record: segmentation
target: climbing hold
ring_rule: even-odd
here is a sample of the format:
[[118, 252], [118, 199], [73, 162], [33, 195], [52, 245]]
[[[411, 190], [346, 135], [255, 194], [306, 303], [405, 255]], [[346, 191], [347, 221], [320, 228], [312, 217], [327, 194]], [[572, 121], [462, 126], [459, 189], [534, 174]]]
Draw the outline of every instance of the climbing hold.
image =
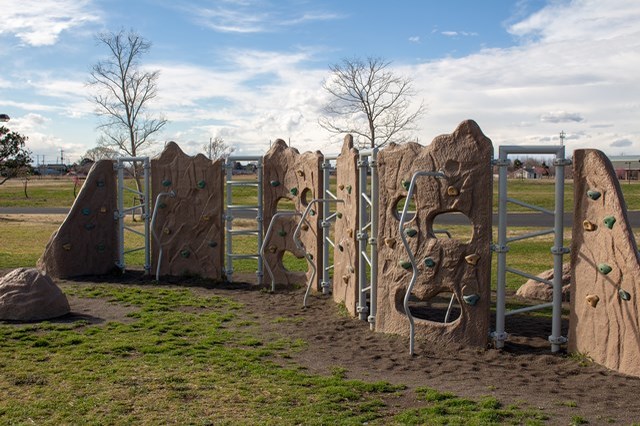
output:
[[405, 190], [409, 190], [410, 185], [410, 181], [407, 181], [403, 179], [401, 182], [401, 184], [404, 188]]
[[277, 180], [273, 180], [269, 182], [272, 187], [276, 187], [280, 185], [280, 182]]
[[211, 216], [209, 215], [203, 215], [201, 219], [204, 221], [209, 221], [211, 218]]
[[353, 229], [349, 228], [348, 230], [347, 228], [347, 234], [349, 238], [353, 238], [354, 234], [354, 233]]
[[339, 184], [338, 187], [341, 191], [342, 190], [345, 188], [345, 185], [343, 184]]
[[598, 296], [593, 294], [590, 294], [585, 297], [587, 303], [588, 303], [594, 308], [596, 307], [599, 301], [599, 297]]
[[103, 180], [97, 180], [96, 183], [97, 187], [101, 188], [105, 186], [105, 181]]
[[348, 270], [351, 274], [355, 273], [355, 268], [353, 266], [349, 266]]
[[588, 190], [587, 193], [587, 195], [590, 199], [595, 200], [599, 199], [601, 195], [602, 194], [598, 191], [592, 190]]
[[218, 243], [215, 241], [209, 241], [208, 244], [208, 246], [213, 248], [217, 247]]
[[171, 234], [171, 230], [168, 228], [164, 228], [162, 232], [166, 235], [167, 235]]
[[100, 209], [100, 213], [105, 213], [107, 212], [107, 208], [104, 206], [103, 205]]
[[281, 237], [285, 237], [287, 234], [287, 232], [286, 231], [282, 229], [283, 230], [278, 231], [278, 235]]
[[270, 245], [268, 248], [268, 251], [272, 253], [276, 253], [277, 249], [278, 248], [274, 245]]
[[311, 216], [315, 216], [316, 214], [315, 210], [311, 209], [309, 212], [309, 213]]
[[410, 261], [399, 261], [399, 267], [400, 265], [403, 269], [407, 270], [412, 268], [412, 265]]
[[424, 259], [424, 263], [426, 267], [431, 268], [435, 267], [436, 263], [431, 257], [428, 257]]
[[305, 174], [303, 170], [300, 169], [296, 171], [297, 175], [300, 177], [304, 177]]
[[185, 249], [185, 250], [180, 251], [180, 253], [181, 257], [185, 258], [189, 258], [190, 254], [190, 251]]
[[164, 203], [162, 202], [160, 203], [159, 203], [158, 207], [163, 209], [167, 207], [168, 206]]
[[100, 243], [96, 245], [96, 247], [97, 251], [102, 252], [104, 252], [106, 248], [106, 247], [104, 243]]
[[597, 225], [595, 223], [591, 222], [588, 220], [584, 220], [583, 223], [583, 229], [586, 231], [594, 231], [597, 229]]
[[298, 189], [295, 187], [290, 189], [290, 193], [294, 196], [296, 196], [298, 193]]
[[597, 265], [599, 272], [605, 275], [609, 274], [612, 270], [612, 267], [605, 263], [601, 263]]
[[342, 279], [345, 284], [347, 284], [349, 281], [349, 275], [343, 275]]
[[480, 258], [480, 256], [479, 255], [474, 253], [466, 256], [465, 259], [466, 262], [471, 265], [476, 265], [478, 262]]
[[344, 250], [344, 246], [343, 248], [342, 244], [338, 244], [337, 246], [339, 250], [339, 251], [343, 252]]
[[202, 189], [206, 186], [206, 182], [204, 180], [200, 180], [197, 184], [197, 187], [201, 189]]
[[408, 228], [406, 229], [405, 230], [405, 234], [410, 237], [413, 237], [417, 235], [418, 233], [418, 231], [413, 228]]
[[612, 229], [616, 221], [615, 217], [611, 216], [608, 216], [604, 218], [603, 221], [608, 228], [611, 229]]
[[311, 260], [315, 259], [314, 258], [312, 254], [311, 253], [307, 253], [307, 257]]
[[384, 240], [386, 246], [393, 249], [394, 248], [396, 243], [395, 239], [388, 237]]
[[343, 216], [344, 215], [340, 212], [337, 212], [336, 214], [337, 218], [341, 219]]
[[85, 215], [89, 215], [91, 213], [91, 209], [87, 207], [86, 207], [82, 209], [82, 214]]
[[63, 244], [62, 247], [65, 251], [70, 251], [72, 247], [71, 243], [65, 243], [67, 244]]
[[459, 191], [457, 188], [453, 186], [449, 186], [447, 189], [447, 194], [450, 196], [455, 196], [459, 195]]
[[307, 231], [309, 228], [310, 227], [306, 224], [302, 224], [301, 227], [302, 230]]
[[475, 306], [480, 299], [480, 297], [479, 295], [474, 293], [474, 294], [467, 295], [463, 295], [463, 301], [467, 304], [471, 306]]
[[167, 187], [171, 186], [172, 183], [171, 180], [166, 179], [162, 181], [162, 185], [165, 187]]
[[622, 300], [628, 301], [631, 299], [631, 295], [629, 293], [622, 289], [619, 289], [618, 291], [619, 295]]
[[347, 185], [346, 188], [348, 194], [351, 194], [352, 190], [352, 186], [351, 185]]
[[87, 230], [91, 230], [95, 228], [96, 226], [96, 225], [92, 223], [88, 223], [84, 225], [84, 228]]

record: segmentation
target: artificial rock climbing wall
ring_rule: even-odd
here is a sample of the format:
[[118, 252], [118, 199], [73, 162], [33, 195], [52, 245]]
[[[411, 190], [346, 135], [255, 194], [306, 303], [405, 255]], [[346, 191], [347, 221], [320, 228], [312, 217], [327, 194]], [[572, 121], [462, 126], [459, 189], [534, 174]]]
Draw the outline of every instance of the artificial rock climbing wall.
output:
[[[415, 171], [443, 171], [447, 178], [418, 177], [414, 199], [417, 211], [413, 219], [407, 222], [404, 231], [417, 261], [419, 273], [412, 295], [422, 301], [429, 301], [439, 294], [449, 292], [454, 294], [460, 307], [460, 316], [454, 321], [447, 323], [415, 318], [416, 338], [443, 343], [455, 342], [466, 345], [483, 346], [487, 344], [490, 320], [490, 282], [492, 214], [492, 144], [475, 122], [463, 121], [452, 134], [437, 136], [428, 147], [412, 143], [389, 146], [378, 154], [379, 185], [378, 280], [378, 295], [375, 331], [407, 335], [409, 331], [409, 322], [404, 313], [403, 300], [412, 275], [411, 265], [399, 233], [399, 206], [406, 198], [410, 181]], [[462, 241], [434, 235], [433, 222], [437, 215], [448, 212], [461, 212], [469, 218], [473, 229], [470, 241]]]
[[574, 200], [575, 204], [571, 251], [571, 262], [573, 273], [571, 281], [571, 309], [569, 339], [569, 350], [586, 354], [596, 362], [625, 374], [640, 376], [640, 314], [639, 310], [640, 280], [640, 268], [636, 242], [627, 218], [627, 208], [614, 169], [606, 156], [598, 150], [575, 150], [574, 155]]
[[69, 213], [60, 227], [52, 236], [46, 246], [44, 253], [38, 261], [37, 268], [53, 278], [66, 278], [87, 275], [101, 275], [113, 271], [118, 257], [118, 241], [117, 222], [114, 218], [117, 210], [117, 196], [116, 181], [113, 163], [111, 160], [101, 160], [93, 165]]
[[[293, 203], [293, 209], [302, 213], [313, 199], [322, 198], [322, 179], [321, 168], [323, 157], [319, 151], [300, 154], [295, 148], [289, 148], [284, 140], [278, 138], [263, 158], [263, 218], [266, 230], [278, 209], [279, 200], [288, 199]], [[305, 255], [297, 249], [293, 240], [293, 234], [301, 217], [282, 216], [275, 219], [272, 235], [267, 235], [265, 241], [266, 246], [264, 260], [272, 270], [276, 284], [306, 284], [312, 273], [310, 269], [306, 274], [287, 270], [283, 264], [283, 256], [287, 250], [300, 259]], [[302, 227], [300, 238], [307, 252], [311, 254], [317, 267], [316, 279], [313, 288], [320, 289], [322, 261], [320, 214], [323, 205], [315, 204]]]
[[357, 235], [358, 227], [358, 210], [359, 206], [358, 185], [359, 181], [358, 164], [358, 150], [353, 147], [353, 139], [352, 135], [346, 135], [344, 141], [342, 150], [336, 161], [336, 179], [337, 189], [335, 195], [345, 202], [336, 204], [336, 215], [334, 235], [334, 261], [333, 296], [335, 303], [344, 303], [349, 313], [353, 316], [357, 315], [358, 293], [358, 274], [359, 256]]
[[200, 153], [194, 157], [186, 155], [175, 142], [169, 142], [160, 156], [151, 160], [151, 183], [154, 203], [159, 193], [174, 191], [175, 197], [163, 196], [159, 202], [153, 234], [159, 237], [153, 244], [152, 271], [156, 273], [159, 250], [162, 246], [162, 258], [159, 275], [179, 276], [184, 275], [198, 275], [205, 278], [223, 279], [224, 243], [223, 212], [224, 208], [224, 180], [222, 160], [212, 161]]

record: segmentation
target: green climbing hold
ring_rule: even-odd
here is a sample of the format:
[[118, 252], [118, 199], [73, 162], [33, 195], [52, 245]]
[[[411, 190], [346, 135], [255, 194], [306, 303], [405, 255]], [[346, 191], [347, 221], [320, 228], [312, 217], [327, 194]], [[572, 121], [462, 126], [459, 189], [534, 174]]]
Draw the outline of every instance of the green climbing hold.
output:
[[298, 193], [298, 189], [295, 187], [290, 189], [290, 193], [294, 196], [296, 196]]
[[611, 216], [606, 216], [603, 221], [608, 228], [611, 229], [612, 229], [616, 221], [615, 217]]
[[619, 295], [622, 300], [628, 301], [631, 299], [631, 295], [629, 293], [622, 289], [619, 289], [618, 291]]
[[82, 214], [85, 215], [85, 216], [90, 214], [91, 213], [91, 209], [87, 207], [86, 207], [82, 209]]
[[168, 206], [164, 203], [162, 202], [160, 203], [159, 203], [158, 207], [161, 208], [165, 208]]
[[84, 228], [87, 230], [91, 230], [95, 228], [96, 226], [96, 225], [92, 223], [88, 223], [84, 225]]
[[347, 185], [346, 188], [348, 194], [351, 194], [352, 190], [352, 186], [351, 185]]
[[103, 180], [97, 180], [96, 183], [97, 187], [101, 188], [105, 186], [105, 181]]
[[180, 253], [181, 257], [185, 258], [189, 258], [190, 254], [190, 251], [185, 249], [185, 250], [180, 251]]
[[314, 258], [312, 254], [310, 253], [307, 254], [307, 255], [310, 260], [313, 260]]
[[402, 180], [401, 183], [405, 190], [409, 190], [410, 185], [410, 181]]
[[209, 241], [208, 244], [208, 246], [213, 248], [217, 247], [218, 243], [215, 241]]
[[403, 269], [407, 270], [412, 268], [412, 263], [409, 261], [400, 261], [399, 264]]
[[315, 216], [316, 214], [315, 210], [311, 209], [309, 212], [309, 213], [311, 216]]
[[280, 182], [277, 180], [273, 180], [269, 182], [272, 187], [276, 187], [280, 185]]
[[605, 263], [601, 263], [597, 265], [599, 272], [605, 275], [609, 274], [612, 270], [612, 267]]
[[435, 267], [436, 263], [432, 258], [428, 257], [424, 259], [424, 263], [426, 267], [432, 268]]
[[171, 180], [166, 179], [162, 181], [162, 185], [165, 187], [168, 187], [172, 185], [172, 184]]
[[405, 234], [410, 237], [413, 237], [417, 235], [418, 233], [418, 231], [416, 229], [412, 228], [409, 228], [405, 229]]
[[592, 190], [588, 190], [587, 192], [587, 196], [593, 200], [596, 200], [600, 198], [601, 194], [599, 191]]
[[200, 180], [197, 184], [198, 188], [202, 189], [206, 186], [206, 182], [204, 180]]
[[99, 243], [98, 245], [97, 243], [96, 249], [100, 252], [104, 252], [106, 248], [106, 245], [103, 243]]
[[341, 219], [343, 216], [344, 215], [340, 212], [337, 212], [336, 214], [337, 218]]
[[463, 295], [463, 301], [467, 304], [471, 306], [475, 306], [480, 299], [480, 296], [477, 294], [471, 294], [469, 295]]
[[280, 230], [279, 232], [278, 230], [278, 235], [281, 237], [285, 237], [287, 234], [288, 233], [284, 230]]

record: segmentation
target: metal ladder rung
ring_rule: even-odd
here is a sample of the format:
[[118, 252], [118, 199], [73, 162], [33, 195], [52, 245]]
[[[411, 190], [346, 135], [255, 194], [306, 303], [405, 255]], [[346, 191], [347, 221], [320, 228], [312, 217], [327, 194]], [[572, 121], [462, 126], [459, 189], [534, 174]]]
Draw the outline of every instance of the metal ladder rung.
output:
[[229, 186], [243, 186], [254, 187], [258, 187], [259, 184], [257, 182], [253, 182], [233, 180], [229, 180], [225, 183]]
[[231, 254], [228, 256], [234, 259], [248, 259], [259, 260], [260, 256], [257, 254]]
[[227, 210], [236, 211], [258, 211], [259, 207], [260, 206], [250, 205], [227, 205]]
[[259, 231], [259, 230], [255, 229], [257, 230], [232, 230], [228, 231], [229, 235], [258, 235]]

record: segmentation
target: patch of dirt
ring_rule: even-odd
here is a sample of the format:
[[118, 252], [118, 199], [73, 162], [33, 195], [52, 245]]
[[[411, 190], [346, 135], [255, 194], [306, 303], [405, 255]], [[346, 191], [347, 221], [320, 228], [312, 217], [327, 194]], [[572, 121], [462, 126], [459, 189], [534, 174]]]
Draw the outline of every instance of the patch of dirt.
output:
[[[409, 355], [407, 337], [371, 332], [368, 323], [346, 316], [329, 296], [311, 295], [307, 308], [302, 307], [304, 289], [282, 289], [272, 294], [250, 284], [217, 284], [205, 281], [170, 279], [165, 285], [189, 286], [199, 294], [224, 296], [244, 304], [247, 315], [258, 322], [259, 331], [266, 337], [300, 339], [308, 343], [306, 348], [291, 354], [293, 358], [280, 360], [283, 364], [292, 362], [302, 366], [312, 373], [326, 374], [337, 368], [345, 369], [347, 377], [368, 381], [382, 380], [408, 386], [409, 390], [387, 398], [388, 414], [424, 406], [410, 389], [428, 387], [476, 400], [484, 396], [494, 396], [505, 405], [514, 404], [521, 408], [537, 408], [550, 417], [549, 424], [571, 424], [573, 416], [580, 416], [593, 424], [629, 424], [640, 419], [640, 406], [636, 403], [640, 390], [640, 379], [619, 374], [579, 357], [565, 354], [551, 354], [547, 339], [551, 330], [550, 320], [529, 315], [518, 315], [507, 318], [507, 329], [511, 334], [503, 351], [490, 348], [485, 350], [456, 347], [439, 347], [417, 340], [414, 356]], [[83, 319], [92, 318], [98, 321], [129, 321], [130, 308], [97, 299], [70, 298], [74, 314]], [[130, 274], [113, 280], [116, 285], [149, 284], [140, 274]], [[236, 278], [249, 281], [254, 277], [247, 275]], [[63, 289], [68, 282], [59, 281]]]

